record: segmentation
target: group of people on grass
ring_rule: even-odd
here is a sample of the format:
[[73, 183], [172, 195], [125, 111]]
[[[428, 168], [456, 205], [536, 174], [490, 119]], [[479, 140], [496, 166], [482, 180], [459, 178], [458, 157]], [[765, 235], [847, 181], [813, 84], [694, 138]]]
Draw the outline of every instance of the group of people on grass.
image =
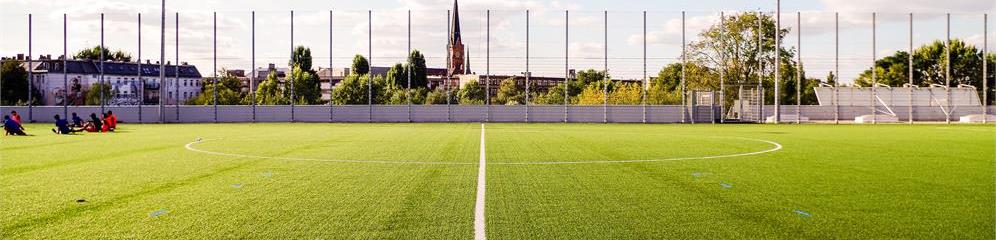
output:
[[[113, 132], [116, 128], [118, 121], [117, 116], [111, 111], [102, 114], [102, 118], [98, 117], [95, 113], [90, 113], [90, 121], [85, 121], [74, 112], [71, 119], [66, 119], [57, 114], [54, 116], [55, 122], [55, 128], [51, 130], [57, 134], [72, 134], [78, 132]], [[10, 115], [4, 115], [3, 126], [6, 135], [22, 136], [27, 135], [23, 126], [20, 115], [16, 111], [12, 111]]]

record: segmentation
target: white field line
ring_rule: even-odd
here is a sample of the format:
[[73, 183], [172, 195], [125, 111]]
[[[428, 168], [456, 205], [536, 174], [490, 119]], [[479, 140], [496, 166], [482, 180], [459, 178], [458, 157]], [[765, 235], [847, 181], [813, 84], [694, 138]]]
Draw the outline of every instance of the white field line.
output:
[[474, 218], [474, 226], [475, 240], [486, 240], [485, 227], [485, 207], [486, 175], [486, 158], [485, 151], [486, 153], [485, 140], [485, 126], [482, 122], [481, 127], [479, 170], [478, 172]]
[[654, 162], [671, 161], [694, 160], [714, 159], [721, 158], [726, 158], [746, 156], [762, 154], [781, 150], [783, 147], [779, 143], [766, 140], [746, 138], [730, 137], [729, 138], [761, 142], [770, 144], [775, 147], [769, 149], [755, 152], [721, 155], [708, 156], [690, 157], [665, 158], [659, 159], [629, 160], [612, 160], [590, 161], [575, 161], [553, 162], [539, 162], [503, 163], [490, 163], [497, 165], [552, 165], [575, 164], [600, 164], [623, 163], [635, 163]]
[[[756, 155], [778, 151], [784, 148], [779, 143], [772, 141], [759, 139], [732, 137], [715, 137], [718, 138], [728, 138], [760, 142], [769, 144], [773, 146], [772, 148], [754, 152], [708, 156], [684, 157], [652, 159], [632, 160], [604, 160], [582, 161], [524, 162], [492, 162], [486, 164], [495, 165], [556, 165], [579, 164], [608, 164], [631, 163], [663, 162], [668, 161], [703, 160], [710, 159], [729, 158]], [[210, 141], [221, 140], [219, 139], [206, 139], [204, 140], [191, 142], [185, 145], [186, 150], [205, 154], [239, 158], [250, 158], [276, 160], [307, 161], [318, 162], [353, 163], [388, 164], [414, 164], [437, 165], [471, 165], [476, 163], [446, 162], [399, 161], [356, 160], [340, 160], [311, 158], [281, 157], [261, 156], [241, 154], [214, 152], [194, 148], [193, 146], [199, 143]]]
[[466, 163], [430, 162], [408, 161], [387, 161], [365, 160], [341, 160], [325, 159], [307, 158], [285, 157], [274, 157], [239, 154], [215, 152], [198, 149], [194, 148], [193, 146], [199, 143], [210, 141], [221, 140], [219, 139], [205, 139], [203, 140], [191, 142], [185, 145], [185, 149], [195, 152], [212, 155], [241, 158], [254, 158], [258, 159], [281, 160], [303, 161], [324, 162], [353, 163], [394, 164], [416, 164], [439, 165], [471, 165], [475, 163]]

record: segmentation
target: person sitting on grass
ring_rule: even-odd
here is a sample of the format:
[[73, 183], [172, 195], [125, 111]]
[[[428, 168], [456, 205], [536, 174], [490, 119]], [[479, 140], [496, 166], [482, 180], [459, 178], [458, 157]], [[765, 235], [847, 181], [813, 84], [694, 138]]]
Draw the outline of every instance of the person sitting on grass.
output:
[[13, 120], [10, 116], [6, 115], [4, 117], [3, 123], [3, 127], [5, 131], [5, 135], [6, 135], [26, 136], [27, 134], [22, 130], [24, 129], [20, 124]]
[[18, 125], [22, 125], [22, 120], [20, 115], [15, 111], [11, 111], [11, 119], [17, 123]]
[[76, 112], [73, 112], [72, 115], [72, 123], [71, 127], [78, 128], [82, 128], [84, 125], [84, 121], [78, 116]]
[[112, 131], [112, 132], [116, 129], [117, 119], [116, 115], [114, 115], [112, 111], [108, 111], [105, 115], [105, 123], [108, 127], [108, 131]]
[[77, 132], [82, 131], [81, 129], [74, 129], [69, 126], [69, 124], [68, 120], [64, 119], [61, 118], [59, 114], [54, 116], [55, 120], [55, 124], [56, 128], [52, 129], [53, 132], [57, 134], [69, 134]]
[[85, 131], [90, 132], [98, 132], [102, 131], [103, 124], [102, 123], [101, 119], [97, 117], [95, 113], [91, 113], [90, 116], [90, 121], [86, 123], [85, 128], [84, 126]]

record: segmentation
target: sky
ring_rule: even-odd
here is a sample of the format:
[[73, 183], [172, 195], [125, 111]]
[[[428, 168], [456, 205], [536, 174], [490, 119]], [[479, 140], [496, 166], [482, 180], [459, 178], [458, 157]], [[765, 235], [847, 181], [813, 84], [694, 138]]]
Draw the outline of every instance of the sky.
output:
[[[354, 54], [372, 55], [371, 62], [376, 66], [389, 66], [404, 60], [409, 45], [426, 55], [429, 67], [444, 67], [446, 50], [447, 10], [452, 8], [452, 0], [273, 1], [172, 0], [166, 3], [166, 60], [194, 63], [204, 76], [210, 76], [214, 69], [250, 69], [253, 63], [253, 10], [255, 14], [255, 66], [287, 66], [292, 44], [311, 47], [315, 67], [347, 68]], [[566, 50], [569, 69], [605, 68], [616, 78], [641, 79], [644, 75], [644, 26], [646, 30], [646, 75], [655, 75], [665, 64], [678, 62], [681, 53], [682, 15], [684, 10], [686, 42], [696, 41], [698, 32], [718, 22], [719, 13], [732, 14], [744, 11], [774, 12], [776, 0], [749, 1], [731, 0], [662, 1], [611, 0], [461, 0], [460, 5], [461, 25], [465, 44], [470, 54], [470, 67], [478, 74], [518, 74], [528, 69], [536, 76], [564, 76]], [[783, 41], [784, 47], [798, 49], [801, 40], [802, 60], [810, 77], [823, 77], [834, 68], [834, 12], [840, 12], [840, 75], [845, 82], [855, 77], [876, 59], [909, 48], [908, 13], [914, 13], [914, 46], [945, 38], [945, 13], [951, 13], [951, 36], [983, 48], [983, 13], [996, 14], [996, 0], [798, 0], [782, 2], [782, 26], [793, 31]], [[160, 57], [160, 1], [140, 0], [81, 0], [68, 4], [62, 1], [0, 0], [0, 56], [10, 56], [28, 52], [28, 18], [31, 13], [31, 51], [36, 56], [42, 54], [61, 55], [63, 51], [63, 14], [67, 14], [67, 51], [71, 55], [81, 49], [101, 44], [100, 15], [104, 13], [104, 43], [111, 49], [121, 49], [137, 57], [141, 40], [141, 58], [156, 62]], [[989, 19], [989, 48], [992, 52], [996, 33], [995, 22]], [[876, 12], [876, 43], [872, 46], [872, 12]], [[214, 32], [213, 14], [217, 14], [217, 47], [213, 46]], [[291, 10], [294, 14], [293, 43], [291, 39]], [[141, 39], [137, 21], [141, 15]], [[492, 10], [489, 25], [486, 10]], [[411, 11], [411, 33], [407, 30]], [[217, 49], [217, 66], [212, 60]], [[526, 31], [527, 11], [530, 31]], [[646, 10], [646, 26], [642, 19]], [[490, 47], [487, 40], [490, 26]]]

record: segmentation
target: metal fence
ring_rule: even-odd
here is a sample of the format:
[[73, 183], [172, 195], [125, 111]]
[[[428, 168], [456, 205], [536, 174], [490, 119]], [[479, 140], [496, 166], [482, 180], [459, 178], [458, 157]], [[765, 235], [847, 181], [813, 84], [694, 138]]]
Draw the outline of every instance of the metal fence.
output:
[[[654, 71], [649, 70], [647, 65], [662, 65], [666, 63], [681, 63], [681, 81], [678, 92], [684, 93], [689, 91], [686, 78], [687, 54], [686, 49], [696, 34], [688, 34], [687, 12], [650, 13], [652, 19], [655, 15], [670, 15], [680, 16], [680, 34], [680, 39], [668, 44], [680, 44], [680, 51], [671, 52], [672, 56], [668, 57], [652, 48], [663, 43], [652, 43], [653, 33], [648, 33], [648, 27], [658, 27], [671, 23], [655, 23], [653, 19], [648, 23], [648, 11], [611, 12], [607, 11], [589, 12], [573, 12], [569, 11], [544, 13], [563, 19], [562, 25], [557, 24], [534, 26], [530, 19], [535, 14], [527, 10], [521, 11], [464, 11], [481, 18], [476, 20], [481, 34], [477, 47], [483, 45], [483, 54], [472, 57], [468, 56], [467, 61], [474, 60], [477, 64], [484, 65], [483, 72], [480, 76], [482, 80], [501, 74], [524, 77], [525, 81], [525, 101], [519, 106], [491, 104], [495, 96], [491, 95], [492, 90], [498, 87], [487, 81], [485, 85], [487, 96], [484, 105], [461, 105], [454, 102], [448, 97], [446, 105], [418, 105], [414, 104], [384, 105], [374, 104], [372, 92], [368, 84], [367, 105], [298, 105], [291, 104], [284, 106], [256, 105], [255, 93], [251, 91], [248, 95], [253, 98], [252, 105], [238, 106], [219, 106], [216, 99], [214, 106], [188, 106], [180, 104], [178, 99], [172, 106], [167, 99], [172, 98], [179, 99], [180, 91], [175, 92], [176, 96], [159, 94], [158, 106], [127, 106], [109, 105], [102, 94], [100, 104], [93, 106], [71, 106], [66, 100], [63, 106], [33, 106], [29, 101], [28, 106], [4, 106], [2, 111], [16, 110], [27, 114], [28, 119], [34, 121], [50, 121], [51, 115], [75, 112], [84, 114], [109, 110], [115, 111], [124, 122], [261, 122], [446, 122], [475, 122], [479, 121], [500, 122], [601, 122], [668, 123], [691, 122], [702, 123], [706, 122], [725, 121], [728, 102], [727, 90], [732, 83], [744, 84], [757, 84], [758, 88], [774, 89], [774, 100], [767, 101], [762, 99], [763, 104], [758, 108], [764, 117], [773, 116], [773, 122], [777, 124], [784, 115], [799, 115], [807, 117], [813, 121], [850, 121], [864, 112], [876, 112], [872, 109], [846, 106], [822, 106], [802, 105], [800, 101], [802, 81], [807, 81], [800, 73], [795, 78], [796, 103], [783, 104], [781, 91], [787, 91], [779, 84], [784, 84], [784, 76], [780, 73], [781, 67], [765, 67], [763, 62], [758, 64], [757, 79], [771, 79], [774, 86], [762, 86], [762, 80], [751, 83], [749, 79], [736, 79], [732, 76], [723, 76], [724, 70], [718, 70], [719, 74], [716, 86], [720, 89], [717, 103], [713, 106], [695, 106], [689, 103], [686, 94], [681, 94], [681, 100], [673, 105], [659, 105], [648, 103], [648, 89], [652, 88], [651, 75]], [[342, 14], [336, 11], [327, 11], [327, 20], [323, 15], [321, 21], [328, 20], [327, 29], [320, 29], [329, 33], [326, 52], [317, 50], [326, 44], [314, 44], [316, 56], [328, 54], [328, 57], [319, 57], [329, 69], [341, 68], [350, 64], [347, 59], [350, 54], [361, 53], [372, 63], [387, 62], [401, 62], [412, 49], [413, 41], [412, 37], [413, 29], [412, 11], [396, 11], [381, 15], [373, 11], [353, 11]], [[602, 89], [603, 97], [601, 105], [583, 105], [570, 102], [570, 96], [577, 93], [567, 93], [563, 104], [537, 104], [529, 100], [532, 96], [530, 78], [538, 72], [549, 72], [545, 75], [560, 77], [565, 84], [575, 79], [570, 72], [581, 68], [587, 68], [600, 70], [607, 74], [629, 77], [642, 86], [638, 103], [634, 104], [630, 103], [617, 105], [610, 103], [608, 83]], [[716, 18], [699, 18], [692, 20], [712, 24], [723, 24], [724, 16], [735, 14], [751, 13], [775, 18], [774, 30], [794, 25], [794, 47], [798, 65], [802, 66], [804, 61], [833, 66], [834, 72], [839, 75], [840, 56], [839, 47], [842, 43], [840, 37], [839, 13], [811, 13], [823, 17], [828, 17], [832, 14], [833, 46], [836, 50], [831, 61], [826, 58], [817, 57], [805, 58], [801, 51], [803, 44], [808, 37], [803, 37], [803, 32], [807, 30], [803, 24], [804, 16], [803, 12], [787, 13], [776, 12], [725, 12], [695, 13], [700, 16], [720, 16]], [[166, 87], [166, 82], [175, 81], [173, 86], [179, 86], [179, 77], [171, 79], [166, 76], [167, 53], [173, 52], [176, 63], [187, 59], [181, 58], [182, 47], [180, 35], [181, 26], [180, 13], [167, 14], [164, 1], [162, 10], [159, 14], [157, 44], [160, 70], [156, 79]], [[916, 121], [949, 121], [960, 116], [973, 114], [988, 115], [993, 109], [989, 104], [989, 71], [985, 56], [981, 70], [977, 75], [982, 77], [981, 99], [983, 107], [966, 107], [946, 106], [953, 111], [947, 114], [935, 107], [913, 107], [914, 116], [895, 116], [901, 119]], [[396, 33], [404, 36], [405, 42], [375, 43], [377, 32], [387, 32], [390, 28], [374, 23], [380, 19], [396, 14], [407, 15], [406, 29]], [[282, 42], [280, 48], [291, 47], [291, 53], [296, 45], [294, 11], [283, 13], [267, 13], [271, 15], [285, 15], [289, 22], [285, 25], [267, 25], [268, 29], [262, 31], [265, 39], [288, 38], [288, 42]], [[361, 26], [366, 34], [365, 46], [340, 53], [335, 53], [338, 45], [335, 35], [345, 31], [359, 31]], [[874, 65], [875, 61], [879, 60], [877, 43], [879, 39], [877, 22], [881, 15], [876, 13], [868, 13], [870, 36], [867, 40], [871, 43], [868, 59], [863, 56], [850, 56], [857, 61], [866, 61], [866, 65]], [[241, 38], [249, 38], [253, 46], [240, 53], [251, 60], [251, 76], [256, 76], [257, 62], [257, 12], [253, 11], [244, 16], [252, 19], [251, 32], [244, 34]], [[445, 30], [450, 33], [453, 28], [451, 20], [454, 13], [446, 10], [444, 16], [443, 12], [427, 14], [416, 13], [416, 18], [427, 18], [427, 15], [439, 15], [431, 17], [434, 23], [428, 26], [417, 26], [416, 34], [431, 32], [423, 29], [433, 28], [439, 31]], [[205, 77], [218, 76], [218, 12], [212, 12], [210, 21], [212, 32], [211, 36], [212, 66], [211, 74], [205, 74]], [[974, 32], [983, 34], [982, 42], [980, 47], [984, 56], [988, 54], [988, 14], [962, 14], [977, 20], [982, 26]], [[628, 40], [632, 46], [619, 48], [632, 48], [622, 53], [615, 53], [614, 48], [622, 44], [615, 43], [621, 40], [616, 31], [631, 27], [634, 33]], [[894, 14], [890, 17], [908, 17], [908, 31], [904, 30], [903, 34], [908, 34], [909, 51], [913, 51], [914, 39], [914, 13]], [[32, 66], [34, 30], [32, 15], [28, 14], [27, 40], [28, 65]], [[530, 44], [537, 41], [548, 42], [546, 46], [560, 44], [563, 49], [562, 55], [555, 56], [547, 49], [531, 49]], [[66, 56], [68, 39], [75, 36], [68, 33], [68, 14], [62, 14], [62, 53]], [[945, 35], [934, 38], [945, 40], [945, 53], [948, 59], [951, 53], [947, 51], [951, 41], [951, 14], [946, 14], [944, 18], [946, 22]], [[573, 50], [572, 46], [576, 38], [592, 38], [590, 42], [600, 42], [600, 45], [584, 50]], [[781, 34], [773, 34], [776, 47], [772, 51], [774, 62], [780, 62], [781, 50], [784, 40]], [[530, 33], [540, 32], [563, 32], [562, 38], [530, 39]], [[336, 24], [336, 20], [339, 15], [358, 15], [363, 21]], [[138, 60], [142, 60], [141, 14], [136, 14], [138, 32]], [[388, 44], [407, 44], [406, 50], [398, 52], [389, 46], [382, 48], [391, 53], [380, 53], [378, 48]], [[448, 96], [454, 95], [459, 86], [452, 86], [449, 81], [444, 80], [444, 85], [436, 87], [444, 89]], [[100, 46], [104, 47], [104, 14], [100, 14]], [[427, 57], [432, 61], [449, 64], [452, 58], [448, 52], [446, 57]], [[950, 64], [946, 66], [945, 85], [952, 86]], [[515, 50], [502, 50], [494, 45], [508, 44], [519, 45]], [[722, 63], [712, 67], [719, 69], [725, 69], [727, 61], [724, 53]], [[493, 17], [505, 20], [501, 26], [492, 26]], [[259, 57], [269, 62], [277, 62], [283, 58]], [[438, 47], [431, 44], [420, 44], [422, 49]], [[762, 34], [757, 34], [758, 42], [767, 41]], [[911, 64], [909, 84], [913, 83], [913, 68]], [[172, 47], [167, 44], [167, 37], [174, 37]], [[783, 22], [782, 18], [794, 18], [794, 23]], [[28, 95], [33, 94], [33, 84], [29, 84]], [[286, 36], [279, 36], [271, 33], [285, 31]], [[103, 70], [100, 71], [100, 82], [105, 82]], [[906, 108], [896, 107], [897, 112], [907, 112]], [[876, 81], [876, 71], [871, 71], [873, 81]], [[765, 28], [758, 19], [758, 30]], [[326, 88], [335, 89], [331, 80]], [[506, 26], [510, 23], [521, 24], [520, 26]], [[491, 29], [502, 28], [499, 34]], [[173, 23], [172, 29], [167, 28], [167, 23]], [[874, 82], [872, 88], [878, 87], [880, 83]], [[252, 79], [248, 84], [254, 84], [256, 79]], [[293, 90], [293, 80], [288, 87]], [[496, 73], [492, 72], [493, 60]], [[820, 26], [815, 28], [829, 28], [829, 26]], [[624, 19], [619, 24], [615, 19]], [[315, 31], [307, 27], [304, 31]], [[786, 39], [793, 34], [785, 34]], [[846, 38], [843, 44], [849, 44]], [[101, 53], [101, 60], [106, 57]], [[984, 122], [989, 117], [982, 117]], [[753, 61], [748, 58], [742, 61]], [[171, 31], [174, 36], [168, 36]], [[816, 48], [829, 47], [825, 45]], [[446, 48], [452, 47], [447, 43]], [[256, 85], [248, 88], [255, 89]], [[173, 17], [172, 21], [167, 17]]]

